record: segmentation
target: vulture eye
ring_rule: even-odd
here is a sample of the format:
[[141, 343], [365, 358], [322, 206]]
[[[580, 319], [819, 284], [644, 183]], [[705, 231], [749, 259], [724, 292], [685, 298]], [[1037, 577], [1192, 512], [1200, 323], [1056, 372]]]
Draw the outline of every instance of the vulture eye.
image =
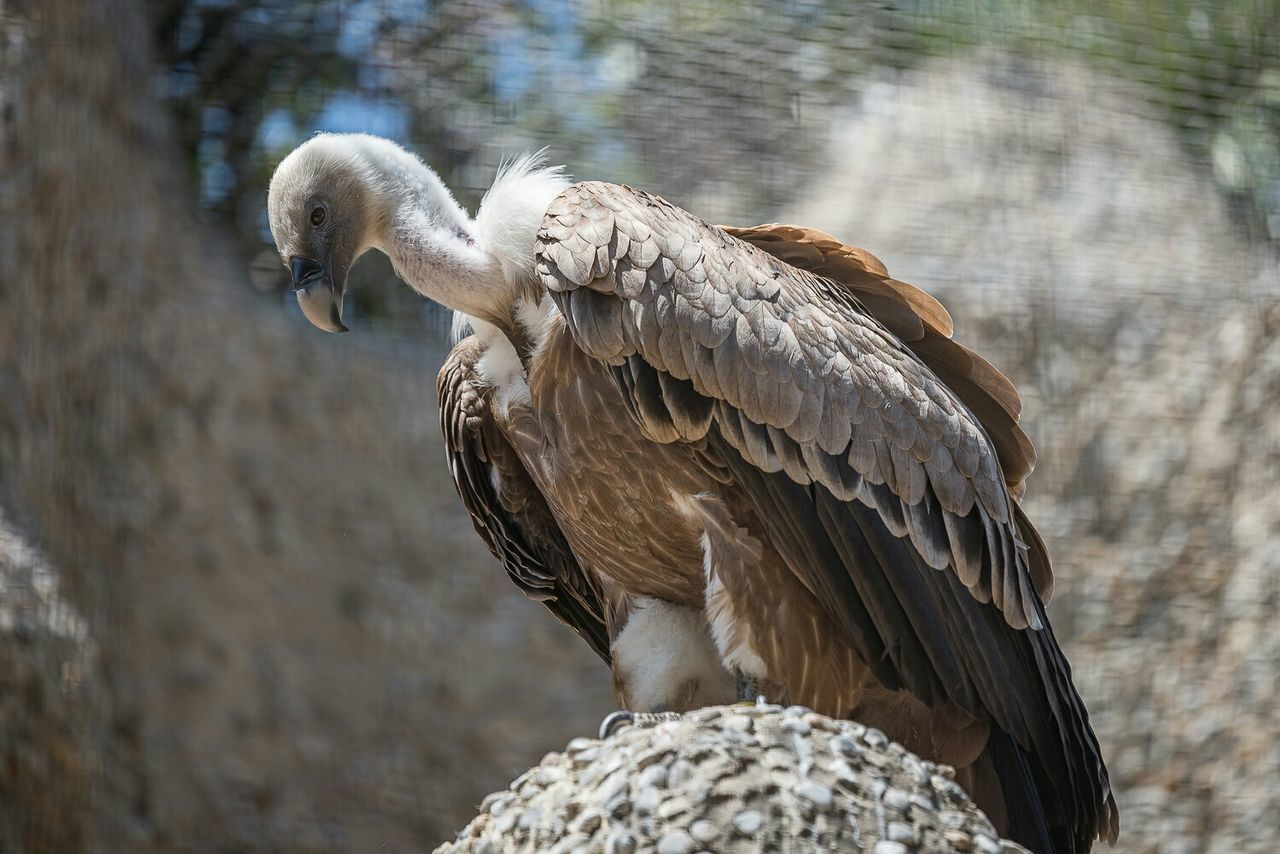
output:
[[327, 213], [324, 206], [317, 206], [311, 211], [310, 220], [312, 226], [317, 227], [323, 224], [325, 221]]

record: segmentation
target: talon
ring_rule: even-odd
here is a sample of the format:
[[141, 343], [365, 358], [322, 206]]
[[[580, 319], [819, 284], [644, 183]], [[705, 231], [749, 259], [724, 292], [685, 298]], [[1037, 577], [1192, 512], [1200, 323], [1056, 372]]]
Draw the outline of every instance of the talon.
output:
[[634, 720], [634, 713], [627, 711], [617, 711], [608, 715], [601, 723], [598, 737], [602, 740], [607, 739], [616, 733], [621, 728], [631, 724]]

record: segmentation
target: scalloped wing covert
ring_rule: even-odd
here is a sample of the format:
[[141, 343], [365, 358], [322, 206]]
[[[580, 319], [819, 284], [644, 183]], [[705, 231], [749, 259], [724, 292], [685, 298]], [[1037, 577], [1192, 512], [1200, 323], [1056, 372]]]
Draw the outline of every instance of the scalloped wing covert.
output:
[[[660, 373], [652, 395], [636, 395], [647, 434], [656, 441], [696, 440], [714, 417], [729, 442], [751, 463], [768, 472], [784, 471], [798, 483], [822, 483], [840, 500], [856, 500], [880, 510], [896, 536], [909, 536], [931, 567], [953, 568], [978, 601], [994, 601], [1014, 628], [1040, 625], [1026, 554], [1000, 464], [980, 423], [954, 393], [844, 288], [791, 266], [641, 191], [589, 182], [572, 187], [551, 205], [540, 236], [538, 273], [561, 307], [575, 340], [589, 355], [620, 367], [636, 356]], [[643, 370], [630, 370], [638, 383], [646, 381]]]
[[[844, 244], [823, 231], [801, 226], [774, 223], [749, 227], [718, 226], [729, 234], [754, 245], [790, 265], [813, 273], [846, 287], [871, 314], [910, 349], [949, 388], [981, 423], [995, 451], [1012, 498], [1020, 502], [1037, 459], [1034, 445], [1018, 423], [1022, 403], [1016, 388], [1003, 374], [980, 355], [952, 339], [953, 326], [950, 314], [936, 299], [916, 286], [891, 278], [883, 262], [866, 250]], [[1019, 531], [1027, 539], [1029, 569], [1037, 592], [1046, 605], [1051, 599], [1053, 590], [1052, 569], [1044, 543], [1019, 507], [1015, 506]]]

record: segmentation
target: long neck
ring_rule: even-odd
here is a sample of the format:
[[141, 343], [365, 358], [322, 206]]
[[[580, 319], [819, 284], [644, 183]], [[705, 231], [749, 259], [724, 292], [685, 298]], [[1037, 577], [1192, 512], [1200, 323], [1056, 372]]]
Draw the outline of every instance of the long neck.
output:
[[399, 275], [419, 293], [447, 307], [504, 327], [513, 325], [512, 313], [518, 290], [504, 276], [499, 260], [483, 248], [477, 238], [475, 223], [449, 194], [437, 177], [415, 160], [416, 169], [399, 168], [387, 171], [379, 189], [383, 210], [373, 244], [388, 255]]

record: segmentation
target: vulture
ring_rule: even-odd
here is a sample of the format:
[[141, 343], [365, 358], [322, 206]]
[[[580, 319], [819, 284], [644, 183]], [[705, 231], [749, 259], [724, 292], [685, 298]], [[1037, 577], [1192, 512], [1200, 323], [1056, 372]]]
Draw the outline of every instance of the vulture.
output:
[[324, 331], [345, 331], [342, 305], [348, 271], [366, 249], [382, 250], [410, 287], [455, 312], [455, 344], [436, 381], [450, 473], [479, 535], [519, 589], [577, 632], [609, 666], [616, 699], [625, 710], [679, 710], [764, 696], [877, 727], [919, 755], [948, 765], [1001, 832], [1037, 852], [1081, 852], [1118, 835], [1118, 813], [1101, 750], [1045, 611], [1054, 583], [1046, 547], [1019, 504], [1036, 452], [1019, 424], [1020, 396], [997, 368], [954, 340], [949, 312], [925, 291], [891, 277], [879, 259], [815, 229], [791, 225], [716, 227], [644, 190], [600, 182], [575, 183], [534, 154], [504, 164], [472, 219], [422, 160], [391, 141], [360, 134], [325, 134], [308, 139], [277, 166], [268, 191], [269, 226], [305, 317]]

